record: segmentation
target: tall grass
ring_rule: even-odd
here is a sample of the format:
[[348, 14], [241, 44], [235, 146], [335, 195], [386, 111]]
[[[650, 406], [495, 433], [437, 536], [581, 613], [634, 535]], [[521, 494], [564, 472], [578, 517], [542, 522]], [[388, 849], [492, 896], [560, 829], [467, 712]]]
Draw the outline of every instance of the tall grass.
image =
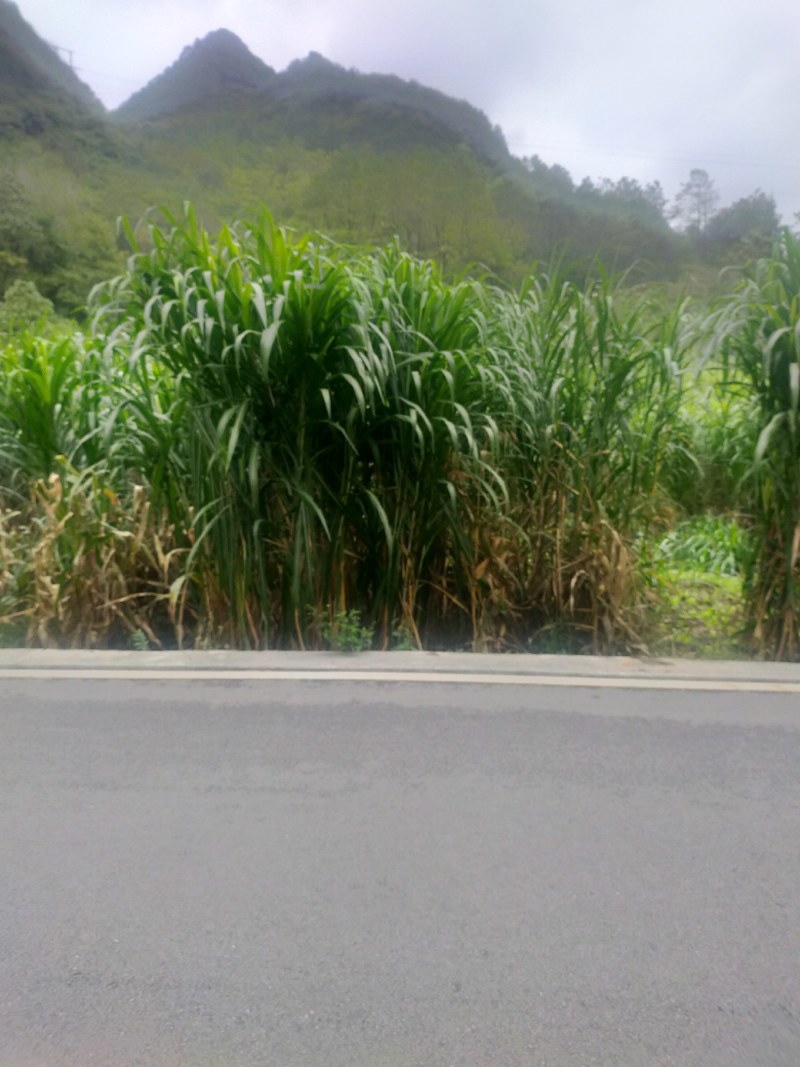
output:
[[100, 437], [102, 424], [109, 401], [109, 376], [102, 352], [77, 335], [53, 339], [24, 333], [0, 350], [0, 376], [4, 392], [0, 400], [0, 492], [4, 495], [25, 493], [31, 480], [48, 477], [55, 469], [57, 457], [64, 456], [79, 466], [91, 465], [107, 454]]
[[[169, 626], [176, 642], [251, 648], [318, 646], [337, 619], [359, 617], [378, 647], [390, 647], [398, 632], [424, 647], [527, 648], [556, 628], [573, 632], [587, 648], [630, 647], [638, 642], [636, 536], [660, 513], [664, 471], [673, 464], [689, 338], [682, 306], [665, 316], [627, 307], [607, 277], [586, 290], [536, 276], [517, 294], [474, 281], [446, 282], [434, 264], [415, 260], [394, 244], [372, 251], [346, 249], [316, 237], [295, 237], [266, 216], [208, 234], [189, 208], [185, 216], [152, 226], [132, 256], [127, 272], [94, 292], [91, 337], [62, 350], [33, 341], [7, 350], [4, 373], [11, 386], [0, 401], [0, 457], [7, 489], [6, 556], [13, 562], [23, 527], [50, 545], [40, 569], [65, 576], [57, 616], [14, 563], [7, 568], [32, 619], [51, 619], [37, 639], [100, 643], [104, 627], [143, 630], [155, 643]], [[77, 560], [82, 592], [66, 581], [69, 553]]]
[[169, 587], [177, 576], [179, 552], [165, 515], [153, 512], [144, 478], [131, 467], [130, 454], [120, 433], [123, 398], [121, 368], [111, 346], [76, 334], [55, 339], [21, 334], [0, 353], [0, 581], [0, 624], [36, 644], [92, 647], [140, 630], [156, 645], [170, 626]]
[[800, 650], [800, 241], [786, 229], [772, 258], [759, 261], [716, 317], [715, 323], [727, 390], [740, 397], [741, 435], [756, 443], [749, 475], [748, 507], [751, 512], [758, 549], [748, 582], [749, 610], [755, 644], [762, 653], [780, 659], [796, 659]]
[[519, 299], [509, 294], [494, 294], [499, 311], [492, 322], [490, 351], [503, 377], [500, 405], [507, 413], [503, 465], [509, 473], [514, 528], [525, 536], [515, 536], [514, 572], [526, 603], [544, 624], [571, 622], [591, 636], [593, 647], [607, 647], [622, 635], [635, 640], [630, 614], [634, 578], [633, 537], [644, 529], [657, 511], [659, 473], [671, 450], [671, 427], [680, 404], [686, 343], [679, 314], [645, 324], [644, 308], [623, 315], [617, 310], [615, 289], [606, 278], [586, 290], [534, 278]]
[[177, 527], [191, 515], [191, 579], [203, 601], [196, 609], [215, 638], [261, 648], [271, 640], [302, 645], [317, 639], [324, 614], [358, 607], [387, 644], [394, 629], [404, 625], [419, 636], [418, 618], [435, 627], [460, 606], [471, 563], [459, 511], [467, 465], [481, 471], [480, 448], [487, 422], [469, 305], [480, 300], [476, 286], [447, 287], [431, 264], [419, 264], [395, 248], [360, 257], [305, 239], [294, 241], [266, 216], [257, 228], [225, 229], [214, 245], [192, 215], [167, 233], [151, 228], [152, 251], [138, 256], [128, 277], [109, 286], [95, 328], [114, 331], [117, 345], [125, 349], [131, 384], [126, 417], [138, 468], [156, 471], [155, 499], [168, 507]]

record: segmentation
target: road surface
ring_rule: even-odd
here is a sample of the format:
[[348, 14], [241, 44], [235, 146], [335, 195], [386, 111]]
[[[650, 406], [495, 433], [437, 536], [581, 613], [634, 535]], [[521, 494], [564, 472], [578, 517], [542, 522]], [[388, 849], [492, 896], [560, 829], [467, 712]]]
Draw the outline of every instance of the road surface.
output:
[[0, 677], [0, 1067], [795, 1067], [800, 1063], [800, 696], [796, 691], [754, 692], [518, 684], [169, 678]]

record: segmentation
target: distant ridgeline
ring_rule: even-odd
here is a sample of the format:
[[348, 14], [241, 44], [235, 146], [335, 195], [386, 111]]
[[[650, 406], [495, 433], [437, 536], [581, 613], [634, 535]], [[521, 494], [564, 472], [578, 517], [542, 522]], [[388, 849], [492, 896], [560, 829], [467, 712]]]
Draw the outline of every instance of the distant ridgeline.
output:
[[511, 160], [501, 130], [492, 127], [485, 115], [467, 103], [394, 76], [357, 73], [329, 61], [314, 51], [279, 74], [252, 54], [235, 34], [219, 29], [185, 49], [178, 60], [120, 107], [113, 116], [120, 123], [155, 121], [189, 113], [203, 120], [208, 110], [244, 108], [246, 119], [285, 128], [284, 132], [311, 145], [331, 149], [356, 141], [381, 146], [381, 122], [394, 116], [399, 126], [405, 118], [408, 144], [388, 143], [385, 138], [382, 147], [415, 147], [421, 144], [464, 143], [488, 163], [508, 164]]
[[[280, 222], [354, 243], [380, 243], [396, 235], [412, 253], [435, 258], [448, 273], [472, 266], [515, 284], [536, 265], [557, 261], [564, 271], [580, 277], [599, 258], [611, 271], [635, 267], [635, 278], [672, 277], [687, 260], [709, 252], [697, 230], [678, 235], [669, 222], [659, 183], [644, 187], [632, 180], [575, 185], [562, 167], [511, 157], [500, 129], [471, 104], [395, 76], [350, 71], [313, 52], [278, 74], [232, 33], [221, 28], [183, 50], [176, 62], [109, 114], [68, 63], [27, 24], [14, 2], [0, 0], [0, 293], [17, 278], [29, 276], [62, 311], [80, 308], [92, 283], [118, 270], [125, 250], [117, 247], [114, 222], [122, 214], [138, 219], [154, 204], [176, 209], [190, 198], [208, 225], [255, 212], [265, 203]], [[724, 248], [734, 254], [743, 242], [742, 225], [758, 225], [761, 238], [771, 224], [761, 205], [726, 219]]]

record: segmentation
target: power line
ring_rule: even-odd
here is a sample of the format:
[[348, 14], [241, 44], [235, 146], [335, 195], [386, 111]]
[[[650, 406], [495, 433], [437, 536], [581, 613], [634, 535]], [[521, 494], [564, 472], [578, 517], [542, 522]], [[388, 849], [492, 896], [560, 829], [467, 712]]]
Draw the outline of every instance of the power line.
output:
[[77, 72], [85, 75], [89, 75], [130, 85], [134, 85], [138, 86], [140, 83], [137, 79], [123, 77], [102, 72], [83, 67], [72, 68]]
[[[650, 160], [657, 163], [670, 162], [682, 163], [692, 165], [697, 163], [700, 153], [689, 156], [664, 155], [633, 150], [589, 148], [576, 146], [509, 141], [509, 147], [515, 152], [521, 149], [531, 149], [599, 157], [628, 158]], [[763, 158], [753, 159], [710, 157], [702, 155], [702, 161], [711, 165], [793, 169], [800, 169], [800, 160], [790, 161], [767, 160]]]
[[70, 49], [54, 44], [51, 42], [46, 42], [50, 48], [54, 50], [59, 55], [63, 53], [67, 58], [68, 64], [73, 71], [75, 70], [74, 63], [74, 50]]
[[[604, 148], [588, 148], [584, 146], [573, 146], [508, 140], [509, 149], [515, 153], [524, 154], [519, 150], [547, 151], [598, 158], [611, 157], [625, 159], [649, 160], [655, 163], [679, 163], [692, 166], [697, 164], [699, 157], [706, 164], [714, 166], [800, 170], [800, 161], [753, 159], [707, 157], [698, 153], [688, 156], [657, 154], [634, 149]], [[74, 65], [74, 50], [47, 42], [58, 53], [65, 53], [70, 67], [76, 74], [91, 75], [131, 86], [140, 86], [137, 80]]]

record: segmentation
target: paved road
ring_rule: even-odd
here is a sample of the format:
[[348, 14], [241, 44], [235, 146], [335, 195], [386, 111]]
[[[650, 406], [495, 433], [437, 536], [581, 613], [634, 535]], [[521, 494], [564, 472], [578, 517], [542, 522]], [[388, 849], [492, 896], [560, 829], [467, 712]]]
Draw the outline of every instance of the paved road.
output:
[[36, 681], [4, 678], [0, 688], [0, 1067], [662, 1067], [797, 1067], [800, 1062], [800, 696], [373, 683]]

